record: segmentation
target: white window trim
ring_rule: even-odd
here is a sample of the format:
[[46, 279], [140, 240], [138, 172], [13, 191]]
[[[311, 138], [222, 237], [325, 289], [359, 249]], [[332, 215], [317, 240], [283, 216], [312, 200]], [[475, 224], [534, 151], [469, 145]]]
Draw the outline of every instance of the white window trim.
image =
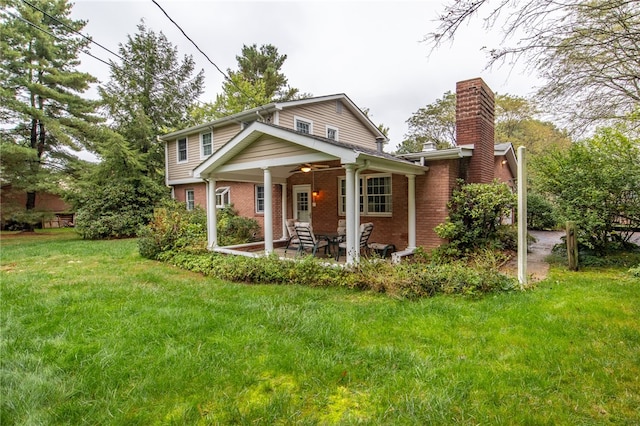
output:
[[[185, 200], [186, 208], [189, 212], [190, 211], [195, 209], [195, 193], [194, 189], [186, 189], [185, 192]], [[190, 207], [189, 202], [190, 204], [189, 195], [190, 194], [192, 194], [192, 202], [193, 204], [190, 209]]]
[[[201, 133], [200, 136], [200, 155], [201, 159], [203, 159], [207, 158], [214, 153], [213, 144], [213, 133], [210, 129], [209, 131]], [[212, 135], [211, 136], [211, 154], [205, 154], [204, 151], [204, 143], [203, 139], [206, 134]]]
[[[187, 163], [189, 155], [188, 154], [188, 139], [189, 138], [185, 137], [184, 138], [180, 138], [176, 140], [176, 159], [178, 164], [183, 163]], [[184, 140], [185, 142], [185, 150], [186, 156], [185, 160], [180, 160], [180, 141], [181, 141]]]
[[339, 130], [337, 127], [329, 125], [326, 125], [326, 130], [325, 134], [327, 139], [331, 139], [329, 137], [329, 130], [334, 130], [336, 135], [335, 141], [339, 141]]
[[299, 131], [297, 130], [298, 126], [298, 121], [301, 121], [309, 124], [309, 134], [313, 135], [314, 131], [313, 130], [313, 121], [305, 118], [304, 117], [296, 116], [294, 114], [294, 130]]
[[[389, 195], [391, 198], [391, 208], [393, 208], [393, 194], [392, 175], [388, 173], [378, 173], [374, 174], [366, 174], [359, 177], [363, 191], [362, 198], [362, 205], [356, 205], [356, 208], [360, 208], [360, 216], [383, 217], [393, 217], [393, 211], [389, 212], [369, 212], [367, 208], [368, 204], [367, 200], [368, 196], [367, 191], [367, 179], [381, 177], [389, 177], [391, 180], [391, 192]], [[346, 216], [345, 207], [341, 190], [342, 186], [341, 182], [346, 179], [344, 176], [338, 177], [338, 216]]]
[[[254, 188], [254, 208], [256, 213], [264, 213], [264, 209], [266, 208], [265, 203], [265, 192], [264, 185], [260, 184], [256, 184]], [[263, 210], [258, 210], [258, 190], [259, 186], [263, 188], [263, 196], [262, 200], [263, 204]]]
[[[231, 204], [230, 195], [230, 187], [226, 186], [228, 187], [222, 187], [216, 188], [215, 197], [216, 195], [216, 207], [219, 208], [223, 208], [230, 204]], [[217, 202], [217, 198], [219, 195], [221, 196], [222, 204], [218, 204]], [[227, 195], [228, 197], [228, 203], [224, 204], [224, 196]]]

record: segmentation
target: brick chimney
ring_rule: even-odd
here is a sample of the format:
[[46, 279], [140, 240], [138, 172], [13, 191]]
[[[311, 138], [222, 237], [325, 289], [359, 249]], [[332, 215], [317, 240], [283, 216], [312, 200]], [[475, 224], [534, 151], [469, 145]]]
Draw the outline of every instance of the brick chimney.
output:
[[494, 94], [481, 78], [476, 78], [456, 83], [456, 139], [457, 145], [474, 144], [473, 155], [470, 160], [467, 173], [467, 182], [472, 183], [490, 183], [494, 178]]

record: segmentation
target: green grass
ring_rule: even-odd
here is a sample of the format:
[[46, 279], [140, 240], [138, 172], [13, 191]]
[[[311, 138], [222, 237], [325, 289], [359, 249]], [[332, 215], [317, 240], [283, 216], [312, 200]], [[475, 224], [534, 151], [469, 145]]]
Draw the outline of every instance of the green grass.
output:
[[394, 300], [386, 296], [337, 288], [234, 284], [203, 277], [139, 257], [135, 240], [82, 241], [69, 231], [35, 236], [1, 236], [1, 424], [475, 424], [640, 424], [640, 282], [621, 269], [587, 269], [574, 274], [555, 267], [548, 279], [532, 291], [492, 294], [478, 300], [447, 296], [415, 301]]

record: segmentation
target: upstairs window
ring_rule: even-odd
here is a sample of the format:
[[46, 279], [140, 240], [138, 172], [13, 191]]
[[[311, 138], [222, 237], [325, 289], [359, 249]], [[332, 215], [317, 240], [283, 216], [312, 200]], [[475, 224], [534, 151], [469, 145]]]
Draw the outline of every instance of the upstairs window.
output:
[[327, 125], [326, 128], [326, 137], [329, 139], [333, 140], [338, 141], [338, 128], [331, 126]]
[[309, 134], [313, 134], [313, 122], [310, 120], [305, 119], [300, 117], [294, 117], [294, 123], [295, 129], [299, 132]]
[[178, 139], [177, 144], [177, 163], [186, 162], [188, 158], [187, 155], [187, 139], [185, 138], [181, 138], [183, 139]]
[[212, 137], [212, 132], [207, 132], [209, 133], [205, 133], [201, 134], [201, 156], [203, 157], [207, 157], [211, 155], [213, 150]]

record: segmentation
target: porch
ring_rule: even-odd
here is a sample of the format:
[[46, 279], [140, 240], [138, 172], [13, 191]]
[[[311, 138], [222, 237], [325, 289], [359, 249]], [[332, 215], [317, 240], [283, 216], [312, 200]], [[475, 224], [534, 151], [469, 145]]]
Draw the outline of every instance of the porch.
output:
[[[400, 249], [414, 249], [416, 245], [416, 212], [415, 177], [426, 173], [427, 167], [397, 158], [383, 152], [346, 144], [258, 122], [253, 122], [194, 170], [194, 176], [205, 180], [207, 187], [208, 248], [215, 251], [227, 251], [231, 249], [218, 247], [216, 226], [216, 189], [218, 181], [252, 182], [263, 187], [259, 200], [263, 208], [264, 254], [272, 253], [280, 247], [273, 242], [287, 240], [286, 218], [311, 222], [316, 233], [335, 232], [339, 216], [346, 220], [346, 264], [357, 262], [359, 255], [357, 240], [362, 211], [370, 208], [377, 221], [386, 221], [385, 229], [393, 229], [399, 216], [404, 217], [405, 239], [395, 245]], [[392, 175], [397, 176], [393, 184], [403, 195], [393, 203], [404, 203], [397, 217], [393, 217], [392, 200]], [[363, 179], [373, 176], [377, 172], [381, 178], [370, 183], [371, 195], [363, 194]], [[321, 174], [330, 184], [318, 191], [314, 181]], [[274, 202], [274, 192], [280, 195], [280, 205]], [[279, 185], [279, 192], [273, 189]]]

